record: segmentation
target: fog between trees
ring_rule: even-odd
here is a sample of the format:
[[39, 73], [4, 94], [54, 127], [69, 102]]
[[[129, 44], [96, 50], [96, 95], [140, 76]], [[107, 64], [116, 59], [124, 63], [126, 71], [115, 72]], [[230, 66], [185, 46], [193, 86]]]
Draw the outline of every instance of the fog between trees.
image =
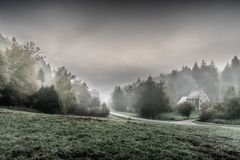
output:
[[[32, 42], [27, 42], [23, 44], [19, 44], [15, 38], [11, 40], [0, 35], [0, 101], [1, 105], [12, 106], [24, 106], [31, 109], [36, 109], [43, 112], [67, 114], [89, 115], [104, 116], [108, 115], [109, 111], [105, 104], [101, 104], [97, 91], [89, 89], [86, 83], [82, 82], [79, 78], [63, 66], [55, 69], [47, 62], [40, 49]], [[200, 64], [195, 62], [193, 67], [183, 66], [181, 70], [174, 70], [170, 73], [165, 74], [161, 74], [157, 77], [150, 77], [146, 80], [138, 80], [132, 84], [121, 87], [117, 86], [114, 90], [112, 97], [113, 101], [112, 106], [117, 110], [138, 112], [143, 116], [152, 118], [158, 116], [152, 113], [162, 112], [166, 112], [174, 108], [177, 102], [182, 96], [186, 96], [192, 91], [201, 89], [206, 92], [210, 99], [210, 103], [220, 103], [227, 99], [239, 96], [240, 70], [240, 60], [235, 56], [230, 63], [227, 63], [223, 71], [219, 71], [213, 62], [207, 63], [203, 60]], [[52, 97], [47, 100], [40, 97], [51, 93]], [[47, 107], [43, 109], [40, 104], [46, 104]], [[56, 107], [51, 108], [52, 105]], [[147, 113], [149, 109], [151, 112]]]
[[[178, 101], [181, 97], [189, 95], [192, 91], [197, 90], [204, 90], [208, 96], [210, 100], [209, 104], [205, 104], [207, 108], [212, 106], [216, 104], [222, 104], [226, 105], [227, 101], [228, 100], [235, 97], [239, 97], [240, 74], [240, 61], [237, 56], [234, 56], [231, 63], [227, 63], [223, 71], [219, 71], [215, 65], [214, 61], [212, 61], [208, 64], [203, 60], [199, 65], [196, 61], [193, 66], [194, 67], [183, 66], [181, 70], [174, 70], [170, 73], [164, 74], [160, 74], [160, 76], [153, 78], [151, 76], [146, 80], [141, 80], [139, 79], [131, 84], [122, 87], [118, 86], [114, 89], [112, 96], [112, 105], [115, 110], [135, 112], [142, 114], [142, 110], [145, 110], [145, 112], [150, 111], [156, 115], [152, 116], [152, 115], [146, 116], [149, 118], [156, 117], [160, 114], [165, 112], [170, 111], [169, 106], [173, 109], [176, 107]], [[155, 91], [160, 85], [161, 94], [156, 94]], [[148, 89], [147, 85], [150, 81], [153, 84], [151, 89]], [[157, 103], [156, 100], [162, 101], [161, 103]], [[146, 103], [148, 107], [143, 107]], [[155, 109], [151, 109], [152, 106]], [[151, 99], [149, 101], [146, 99]]]
[[41, 51], [33, 42], [26, 42], [23, 44], [18, 43], [14, 37], [10, 40], [0, 35], [0, 105], [9, 106], [23, 106], [29, 109], [36, 109], [43, 112], [50, 113], [73, 114], [92, 116], [106, 116], [110, 113], [105, 103], [100, 103], [98, 91], [94, 90], [90, 90], [86, 83], [82, 82], [79, 78], [63, 66], [56, 69], [52, 68], [50, 64], [46, 62], [46, 60]]

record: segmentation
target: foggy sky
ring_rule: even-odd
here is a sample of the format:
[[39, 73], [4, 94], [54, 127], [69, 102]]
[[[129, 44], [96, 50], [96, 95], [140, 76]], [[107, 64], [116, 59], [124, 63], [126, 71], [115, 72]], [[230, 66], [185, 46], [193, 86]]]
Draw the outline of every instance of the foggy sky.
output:
[[193, 3], [193, 1], [170, 1], [166, 2], [148, 1], [99, 1], [95, 0], [75, 1], [62, 1], [0, 1], [0, 32], [9, 37], [15, 36], [20, 42], [29, 41], [34, 41], [44, 52], [47, 58], [55, 67], [64, 65], [70, 70], [77, 74], [80, 78], [88, 83], [90, 87], [99, 90], [103, 97], [107, 97], [115, 85], [128, 83], [140, 77], [145, 77], [149, 75], [157, 76], [162, 72], [169, 72], [173, 69], [178, 69], [185, 65], [192, 66], [195, 61], [201, 62], [202, 58], [207, 61], [215, 60], [217, 66], [222, 69], [227, 61], [228, 61], [235, 55], [240, 55], [240, 4], [235, 1], [213, 1]]

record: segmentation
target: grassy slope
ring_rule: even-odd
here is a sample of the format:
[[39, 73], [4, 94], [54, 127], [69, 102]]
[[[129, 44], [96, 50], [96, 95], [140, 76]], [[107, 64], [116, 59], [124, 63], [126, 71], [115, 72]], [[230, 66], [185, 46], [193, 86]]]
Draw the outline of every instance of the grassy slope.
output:
[[158, 159], [240, 159], [240, 128], [225, 128], [213, 126], [209, 127], [199, 126], [188, 126], [164, 124], [151, 124], [137, 123], [132, 121], [128, 121], [109, 119], [99, 119], [81, 118], [52, 115], [38, 114], [5, 110], [0, 110], [0, 159], [79, 159], [79, 157], [90, 159], [131, 159], [135, 160], [140, 159], [147, 159], [151, 160]]
[[219, 124], [232, 125], [240, 125], [240, 119], [235, 120], [231, 120], [219, 119], [212, 119], [214, 120], [209, 120], [206, 122]]
[[[160, 115], [162, 116], [158, 119], [162, 120], [166, 120], [179, 121], [186, 120], [186, 117], [181, 116], [179, 113], [175, 112], [169, 112], [171, 113], [165, 113]], [[122, 114], [127, 116], [134, 117], [139, 117], [139, 115], [137, 113], [127, 112], [113, 111], [116, 113]], [[195, 119], [199, 117], [200, 112], [198, 111], [193, 111], [190, 116], [190, 119]]]
[[[177, 121], [186, 120], [186, 117], [181, 116], [179, 113], [175, 112], [170, 112], [172, 113], [166, 113], [162, 114], [160, 119], [163, 120], [170, 120]], [[193, 111], [190, 116], [190, 119], [195, 119], [199, 117], [199, 111]]]

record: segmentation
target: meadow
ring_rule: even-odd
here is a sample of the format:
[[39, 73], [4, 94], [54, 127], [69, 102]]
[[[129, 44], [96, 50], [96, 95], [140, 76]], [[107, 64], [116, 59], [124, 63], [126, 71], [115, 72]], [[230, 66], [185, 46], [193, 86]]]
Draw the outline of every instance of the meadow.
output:
[[24, 160], [47, 159], [59, 159], [78, 160], [82, 159], [91, 160], [95, 159], [106, 160], [110, 160], [114, 159], [119, 160], [124, 160], [128, 159], [135, 160], [176, 159], [200, 159], [205, 160], [218, 159], [230, 159], [235, 160], [240, 159], [240, 128], [217, 125], [183, 125], [156, 123], [147, 123], [130, 120], [124, 120], [112, 117], [108, 118], [94, 118], [73, 116], [55, 115], [8, 110], [9, 109], [0, 109], [0, 159], [13, 159]]
[[[175, 112], [164, 113], [160, 115], [157, 119], [161, 120], [172, 121], [179, 121], [186, 120], [186, 117], [181, 116], [177, 111], [173, 111]], [[137, 113], [131, 112], [127, 112], [113, 111], [116, 113], [131, 117], [134, 117], [141, 118]], [[195, 111], [192, 112], [189, 118], [192, 119], [198, 119], [200, 114], [200, 112], [195, 110]]]

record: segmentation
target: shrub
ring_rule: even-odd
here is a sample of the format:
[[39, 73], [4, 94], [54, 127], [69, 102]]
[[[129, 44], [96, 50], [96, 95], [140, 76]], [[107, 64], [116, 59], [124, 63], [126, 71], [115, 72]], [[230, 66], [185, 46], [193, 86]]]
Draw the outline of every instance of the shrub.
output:
[[107, 117], [109, 115], [109, 111], [110, 112], [105, 103], [104, 103], [99, 107], [93, 107], [89, 109], [89, 116], [103, 117]]
[[101, 117], [107, 117], [109, 115], [110, 111], [106, 104], [104, 103], [103, 103], [100, 108], [99, 115]]
[[41, 87], [31, 98], [31, 107], [38, 110], [43, 112], [46, 113], [59, 113], [60, 109], [59, 101], [58, 100], [58, 96], [55, 90], [54, 91], [54, 86], [50, 86], [52, 87]]
[[186, 102], [178, 106], [178, 111], [180, 114], [188, 119], [189, 119], [190, 116], [192, 111], [194, 110], [194, 106], [190, 103]]
[[6, 85], [4, 89], [0, 91], [1, 96], [0, 99], [0, 105], [11, 106], [15, 106], [19, 105], [22, 106], [27, 105], [31, 102], [29, 102], [29, 97], [32, 95], [27, 93], [20, 92], [19, 90], [16, 90], [16, 88], [13, 83], [10, 83]]
[[69, 111], [69, 114], [77, 115], [82, 116], [89, 116], [102, 117], [106, 117], [108, 116], [110, 111], [109, 110], [105, 103], [104, 102], [101, 106], [89, 107], [91, 108], [83, 106], [76, 104], [71, 107]]
[[68, 114], [70, 114], [82, 116], [88, 116], [89, 115], [89, 111], [88, 111], [87, 107], [77, 104], [75, 104], [71, 106], [68, 112]]
[[239, 119], [240, 117], [240, 98], [238, 97], [234, 97], [236, 98], [233, 98], [227, 101], [226, 104], [226, 118], [231, 119]]
[[200, 115], [199, 118], [199, 120], [204, 122], [214, 119], [215, 115], [215, 110], [211, 109], [206, 109], [208, 110], [203, 110]]

